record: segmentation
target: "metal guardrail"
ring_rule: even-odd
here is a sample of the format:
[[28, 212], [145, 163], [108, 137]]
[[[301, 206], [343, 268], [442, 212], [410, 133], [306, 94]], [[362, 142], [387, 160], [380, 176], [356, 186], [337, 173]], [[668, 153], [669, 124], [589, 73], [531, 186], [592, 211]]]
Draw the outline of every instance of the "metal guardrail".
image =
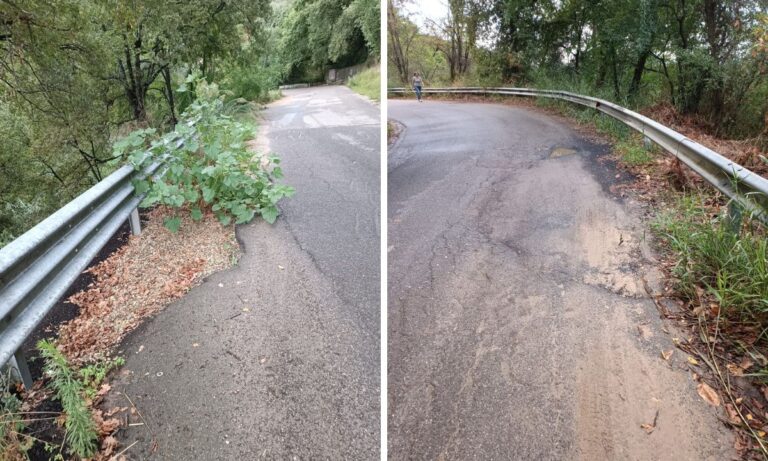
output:
[[128, 220], [134, 235], [140, 234], [140, 224], [137, 208], [143, 198], [134, 193], [133, 179], [157, 173], [160, 165], [154, 164], [145, 171], [137, 172], [130, 166], [123, 166], [0, 250], [0, 366], [11, 363], [18, 371], [24, 385], [31, 389], [32, 381], [27, 364], [19, 348], [55, 304], [124, 222]]
[[[676, 157], [720, 191], [739, 205], [754, 217], [768, 224], [768, 179], [761, 176], [711, 150], [697, 143], [677, 132], [647, 117], [608, 101], [563, 91], [530, 89], [526, 88], [492, 88], [471, 87], [467, 88], [424, 88], [422, 94], [468, 94], [540, 97], [558, 99], [593, 108], [624, 123], [657, 144]], [[413, 90], [402, 88], [390, 88], [387, 92], [395, 94], [408, 94]]]

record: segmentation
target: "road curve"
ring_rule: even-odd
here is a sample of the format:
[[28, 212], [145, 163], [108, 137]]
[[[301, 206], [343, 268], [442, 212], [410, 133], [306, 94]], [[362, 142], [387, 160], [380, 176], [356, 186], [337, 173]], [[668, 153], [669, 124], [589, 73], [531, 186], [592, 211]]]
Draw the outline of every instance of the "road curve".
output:
[[207, 460], [307, 459], [378, 460], [380, 456], [380, 410], [379, 281], [380, 277], [379, 138], [379, 109], [344, 87], [322, 87], [288, 91], [265, 111], [259, 147], [280, 155], [286, 183], [296, 187], [295, 196], [280, 203], [283, 214], [273, 226], [258, 219], [237, 229], [245, 251], [236, 267], [214, 275], [131, 334], [121, 347], [128, 360], [105, 407], [124, 406], [128, 395], [148, 424], [128, 428], [118, 434], [124, 447], [139, 442], [125, 453], [130, 459]]
[[[389, 153], [388, 204], [388, 426], [389, 459], [486, 460], [596, 460], [731, 460], [733, 440], [698, 394], [681, 350], [666, 363], [659, 351], [675, 349], [643, 287], [643, 277], [653, 284], [655, 277], [638, 208], [608, 192], [616, 172], [601, 159], [609, 147], [585, 139], [559, 120], [529, 109], [493, 104], [390, 100], [388, 116], [406, 127]], [[657, 422], [650, 435], [640, 426]]]

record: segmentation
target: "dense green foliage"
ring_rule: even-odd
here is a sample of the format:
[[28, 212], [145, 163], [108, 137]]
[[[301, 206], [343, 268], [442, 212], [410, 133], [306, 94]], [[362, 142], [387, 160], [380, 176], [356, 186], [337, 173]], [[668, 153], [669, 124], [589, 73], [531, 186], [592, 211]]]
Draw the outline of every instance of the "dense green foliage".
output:
[[[274, 222], [278, 215], [277, 203], [281, 198], [291, 196], [294, 191], [291, 187], [273, 183], [283, 175], [277, 157], [250, 151], [246, 142], [253, 137], [253, 127], [232, 117], [232, 108], [238, 101], [226, 104], [216, 84], [196, 81], [197, 98], [187, 109], [175, 129], [154, 141], [146, 148], [147, 139], [155, 132], [148, 129], [138, 130], [114, 145], [116, 155], [127, 158], [137, 171], [144, 171], [154, 163], [162, 163], [166, 173], [161, 176], [154, 175], [135, 183], [137, 193], [148, 192], [142, 205], [149, 206], [159, 203], [189, 212], [194, 220], [202, 219], [204, 211], [213, 211], [222, 224], [227, 225], [234, 220], [238, 224], [250, 221], [257, 213], [270, 223]], [[175, 233], [180, 224], [180, 217], [174, 216], [166, 219], [165, 225]], [[192, 75], [187, 84], [195, 82]]]
[[4, 141], [0, 147], [0, 248], [115, 169], [121, 159], [112, 151], [114, 142], [134, 130], [150, 128], [162, 133], [174, 130], [180, 115], [195, 99], [195, 90], [177, 91], [191, 73], [197, 72], [209, 83], [217, 82], [227, 100], [265, 101], [274, 96], [279, 83], [321, 78], [328, 68], [360, 63], [378, 55], [379, 13], [377, 0], [303, 0], [272, 5], [268, 0], [191, 0], [183, 2], [140, 0], [0, 0], [0, 136]]
[[290, 82], [304, 82], [321, 81], [326, 70], [332, 67], [345, 67], [363, 62], [370, 58], [378, 58], [380, 37], [379, 0], [298, 0], [284, 14], [281, 25], [282, 33], [280, 45], [285, 74]]
[[717, 135], [741, 137], [765, 136], [768, 88], [766, 43], [767, 7], [763, 0], [504, 0], [488, 2], [475, 0], [450, 0], [445, 20], [419, 30], [399, 3], [390, 0], [388, 16], [390, 85], [407, 83], [412, 72], [421, 71], [428, 85], [452, 84], [525, 85], [577, 90], [636, 107], [661, 103], [673, 104], [681, 113], [697, 115]]

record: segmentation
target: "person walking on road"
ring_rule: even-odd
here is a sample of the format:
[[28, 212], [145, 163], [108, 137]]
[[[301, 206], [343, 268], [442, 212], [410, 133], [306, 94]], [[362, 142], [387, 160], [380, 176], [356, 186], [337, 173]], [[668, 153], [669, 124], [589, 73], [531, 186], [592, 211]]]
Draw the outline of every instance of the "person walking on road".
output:
[[421, 96], [423, 81], [419, 73], [418, 72], [414, 72], [412, 80], [412, 85], [417, 97], [417, 99], [420, 103], [422, 101]]

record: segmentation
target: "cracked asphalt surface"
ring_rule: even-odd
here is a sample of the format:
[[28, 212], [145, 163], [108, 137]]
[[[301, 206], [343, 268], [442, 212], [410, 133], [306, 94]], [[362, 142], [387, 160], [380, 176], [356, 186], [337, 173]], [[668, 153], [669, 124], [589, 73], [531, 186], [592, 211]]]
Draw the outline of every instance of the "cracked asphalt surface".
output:
[[[485, 460], [595, 460], [716, 460], [733, 458], [733, 436], [719, 423], [716, 412], [699, 398], [683, 352], [677, 350], [668, 362], [660, 357], [661, 350], [675, 349], [644, 286], [658, 287], [659, 280], [638, 205], [609, 193], [617, 172], [603, 160], [610, 147], [579, 135], [560, 119], [522, 108], [495, 104], [389, 100], [388, 116], [406, 127], [388, 153], [388, 300], [388, 451], [390, 459]], [[650, 435], [640, 427], [657, 420]]]
[[284, 91], [286, 97], [270, 105], [264, 114], [260, 145], [281, 156], [286, 182], [298, 190], [293, 198], [281, 202], [282, 216], [271, 226], [260, 220], [237, 228], [244, 252], [236, 268], [217, 273], [139, 328], [121, 345], [127, 362], [105, 407], [135, 403], [147, 424], [119, 432], [124, 447], [138, 441], [125, 455], [130, 459], [207, 460], [238, 459], [329, 459], [377, 460], [380, 455], [380, 403], [379, 294], [380, 264], [379, 149], [380, 123], [379, 108], [344, 87], [318, 87]]

